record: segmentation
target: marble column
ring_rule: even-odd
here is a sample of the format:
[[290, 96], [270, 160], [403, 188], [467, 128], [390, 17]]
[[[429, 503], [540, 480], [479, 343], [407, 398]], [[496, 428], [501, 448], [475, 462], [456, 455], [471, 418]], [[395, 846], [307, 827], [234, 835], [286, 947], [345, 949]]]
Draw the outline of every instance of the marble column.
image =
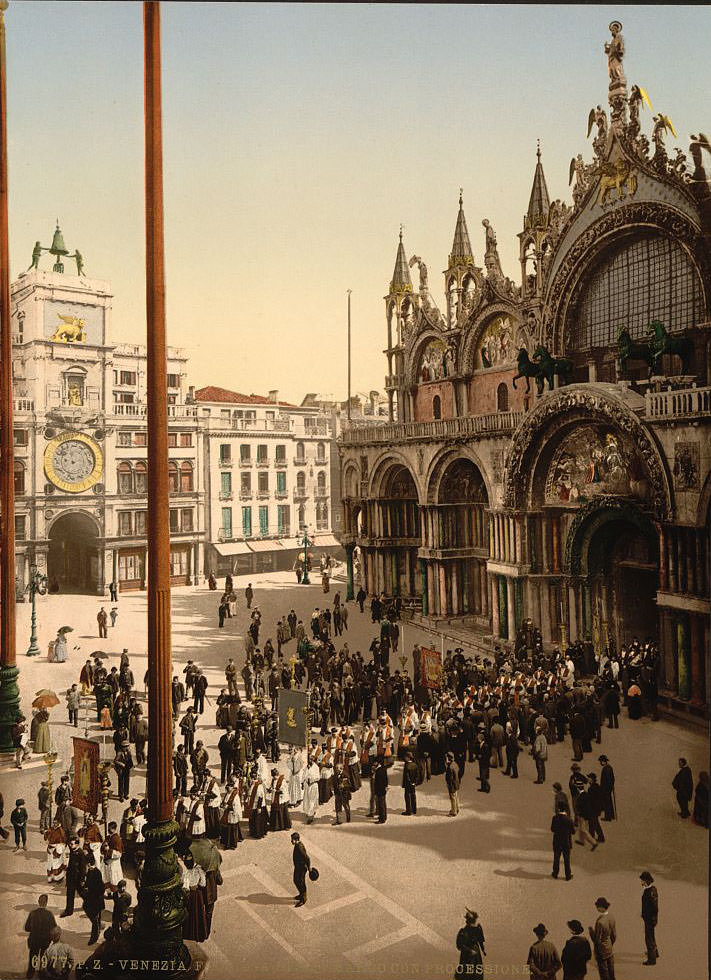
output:
[[508, 624], [508, 635], [509, 641], [514, 641], [516, 635], [515, 612], [514, 579], [506, 577], [507, 602]]
[[558, 516], [553, 514], [551, 518], [552, 540], [552, 569], [553, 573], [557, 573], [559, 570], [559, 561], [558, 557], [559, 543], [559, 535]]
[[691, 702], [699, 706], [704, 703], [704, 685], [705, 677], [703, 649], [705, 629], [703, 616], [693, 615], [689, 616], [690, 637], [690, 662], [691, 684]]
[[686, 574], [686, 591], [690, 594], [696, 594], [694, 579], [695, 573], [695, 556], [694, 552], [695, 540], [694, 528], [684, 528], [685, 550]]
[[549, 552], [548, 541], [548, 521], [546, 516], [544, 513], [541, 517], [541, 571], [546, 575], [550, 570]]
[[438, 567], [440, 588], [440, 615], [445, 617], [450, 615], [450, 606], [447, 585], [448, 574], [445, 564], [441, 562]]
[[450, 563], [451, 586], [452, 600], [451, 598], [452, 614], [457, 617], [460, 613], [459, 578], [459, 569], [457, 560]]
[[666, 540], [668, 552], [667, 566], [669, 583], [669, 588], [672, 593], [679, 592], [679, 581], [676, 557], [676, 530], [674, 526], [667, 528], [666, 535]]
[[668, 591], [668, 575], [666, 545], [666, 535], [664, 527], [660, 525], [659, 532], [659, 562], [660, 566], [659, 573], [659, 587], [661, 591]]
[[488, 580], [491, 596], [492, 631], [495, 638], [500, 637], [499, 605], [498, 604], [498, 576], [494, 575], [489, 575]]

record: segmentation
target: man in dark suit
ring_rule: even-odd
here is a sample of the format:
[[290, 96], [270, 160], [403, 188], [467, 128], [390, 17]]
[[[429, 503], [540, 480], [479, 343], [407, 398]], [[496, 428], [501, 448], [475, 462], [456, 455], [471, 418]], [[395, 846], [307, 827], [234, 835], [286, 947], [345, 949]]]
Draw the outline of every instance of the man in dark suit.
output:
[[303, 906], [306, 902], [307, 896], [306, 876], [311, 866], [310, 859], [306, 851], [304, 844], [301, 842], [299, 833], [294, 832], [291, 836], [291, 841], [293, 845], [293, 880], [298, 892], [295, 907]]
[[647, 870], [640, 875], [640, 880], [643, 885], [641, 914], [644, 924], [646, 951], [647, 958], [642, 965], [655, 965], [659, 954], [656, 943], [655, 930], [658, 920], [658, 894], [653, 877]]
[[203, 714], [204, 710], [204, 701], [208, 684], [206, 677], [200, 670], [195, 679], [193, 691], [194, 701], [193, 709], [195, 713]]
[[614, 961], [614, 952], [613, 948], [616, 941], [616, 928], [614, 918], [609, 912], [610, 903], [603, 897], [599, 897], [594, 904], [598, 913], [598, 917], [594, 926], [589, 927], [589, 933], [594, 949], [600, 980], [615, 980]]
[[419, 769], [414, 760], [411, 752], [406, 752], [405, 757], [405, 763], [403, 769], [403, 785], [405, 800], [405, 810], [402, 815], [416, 815], [417, 811], [417, 807], [416, 790], [419, 773]]
[[25, 931], [29, 933], [27, 941], [29, 952], [27, 978], [32, 978], [39, 965], [39, 958], [49, 945], [52, 931], [56, 926], [56, 921], [52, 912], [47, 909], [48, 896], [44, 894], [38, 897], [38, 906], [29, 913], [25, 925]]
[[104, 896], [104, 884], [101, 870], [97, 868], [93, 853], [89, 851], [87, 855], [87, 870], [83, 893], [83, 909], [91, 923], [91, 934], [87, 945], [92, 945], [98, 941], [101, 922], [101, 913], [105, 907]]
[[676, 797], [680, 808], [679, 815], [683, 818], [688, 818], [690, 815], [689, 806], [693, 793], [693, 779], [692, 772], [685, 758], [679, 758], [679, 770], [675, 776], [672, 785], [676, 793]]
[[604, 815], [602, 819], [606, 821], [611, 821], [616, 818], [614, 793], [615, 781], [615, 776], [613, 768], [610, 764], [607, 755], [601, 755], [598, 760], [601, 764], [600, 781], [600, 786], [603, 796], [603, 803]]
[[376, 807], [377, 818], [377, 823], [382, 824], [386, 822], [387, 818], [387, 798], [388, 780], [387, 769], [383, 756], [378, 756], [373, 772], [373, 784]]
[[572, 820], [564, 805], [559, 805], [551, 823], [551, 831], [553, 835], [553, 862], [552, 877], [558, 878], [561, 855], [563, 859], [566, 879], [568, 882], [572, 877], [570, 862], [570, 855], [572, 843], [572, 838], [575, 828]]
[[572, 920], [566, 923], [572, 934], [565, 944], [561, 954], [561, 961], [564, 972], [563, 980], [584, 980], [587, 972], [587, 964], [592, 956], [590, 941], [583, 935], [584, 929], [579, 920]]
[[75, 836], [70, 839], [66, 873], [66, 906], [60, 917], [72, 916], [74, 909], [74, 902], [75, 894], [81, 891], [86, 873], [87, 863], [86, 855], [80, 846], [79, 838]]

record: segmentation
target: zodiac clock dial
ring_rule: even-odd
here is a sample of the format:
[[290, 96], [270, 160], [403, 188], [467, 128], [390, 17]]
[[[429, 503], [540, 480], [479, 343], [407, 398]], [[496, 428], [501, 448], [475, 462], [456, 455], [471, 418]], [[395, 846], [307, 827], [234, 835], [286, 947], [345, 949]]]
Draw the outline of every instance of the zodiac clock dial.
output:
[[72, 432], [65, 432], [49, 442], [46, 448], [44, 457], [46, 474], [56, 487], [70, 493], [80, 493], [94, 486], [100, 480], [103, 470], [103, 458], [101, 449], [95, 441], [82, 433]]

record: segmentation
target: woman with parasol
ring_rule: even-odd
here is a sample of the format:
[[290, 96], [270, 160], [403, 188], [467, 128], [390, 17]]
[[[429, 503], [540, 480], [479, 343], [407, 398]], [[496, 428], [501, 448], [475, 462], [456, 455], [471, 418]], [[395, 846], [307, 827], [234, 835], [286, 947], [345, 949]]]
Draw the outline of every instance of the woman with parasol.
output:
[[43, 755], [51, 751], [51, 736], [49, 726], [49, 709], [59, 704], [59, 700], [55, 692], [47, 689], [40, 689], [32, 703], [33, 708], [39, 709], [33, 721], [34, 730], [33, 749], [35, 754]]
[[50, 651], [48, 654], [48, 659], [51, 662], [62, 663], [68, 659], [68, 649], [66, 637], [67, 633], [73, 632], [73, 628], [68, 626], [63, 626], [58, 630], [56, 638], [53, 645], [50, 645]]

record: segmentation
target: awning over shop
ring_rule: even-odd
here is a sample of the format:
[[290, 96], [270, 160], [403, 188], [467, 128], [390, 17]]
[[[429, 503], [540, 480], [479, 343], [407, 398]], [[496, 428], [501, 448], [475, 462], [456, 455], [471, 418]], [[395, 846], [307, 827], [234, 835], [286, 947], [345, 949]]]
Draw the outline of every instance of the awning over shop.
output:
[[313, 539], [313, 548], [315, 549], [327, 547], [341, 547], [340, 543], [333, 534], [327, 534], [322, 536], [318, 536]]
[[213, 546], [220, 555], [224, 557], [238, 555], [251, 554], [250, 549], [245, 541], [240, 541], [238, 542], [222, 543], [214, 544]]
[[246, 543], [251, 552], [271, 552], [279, 550], [282, 550], [282, 544], [280, 540], [273, 539], [269, 540], [252, 540]]

